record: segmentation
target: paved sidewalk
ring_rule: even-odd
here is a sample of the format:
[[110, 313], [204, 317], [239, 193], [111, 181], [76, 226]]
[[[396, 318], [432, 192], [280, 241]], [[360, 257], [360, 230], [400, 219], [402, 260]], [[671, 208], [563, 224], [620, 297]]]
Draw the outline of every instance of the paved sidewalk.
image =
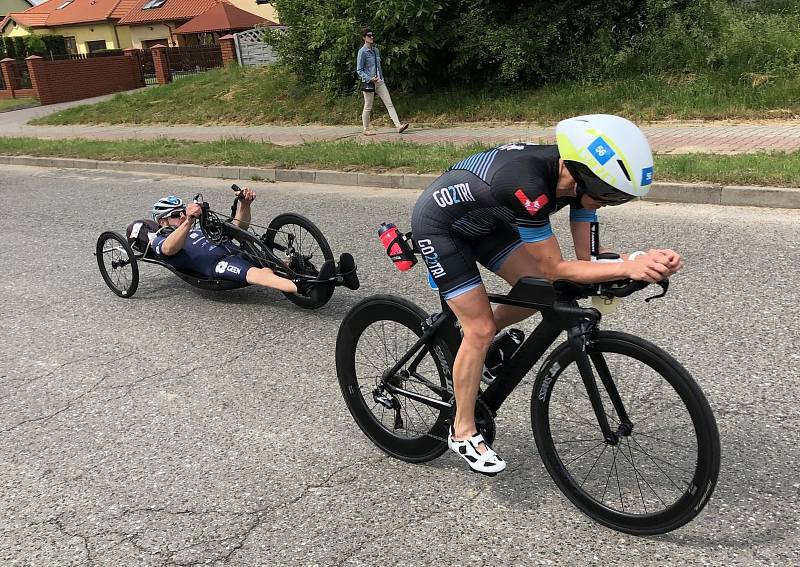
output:
[[[103, 100], [108, 96], [84, 101], [17, 110], [0, 114], [0, 137], [34, 137], [51, 139], [80, 138], [104, 140], [169, 138], [205, 141], [236, 138], [287, 145], [319, 140], [355, 139], [366, 142], [401, 140], [423, 144], [449, 142], [460, 145], [475, 142], [491, 144], [525, 140], [553, 144], [554, 127], [531, 124], [493, 125], [484, 124], [460, 125], [446, 128], [412, 127], [401, 136], [391, 129], [379, 129], [379, 135], [368, 138], [361, 135], [359, 126], [194, 126], [190, 125], [122, 126], [27, 126], [28, 120], [71, 106]], [[760, 151], [800, 151], [800, 121], [760, 122], [738, 124], [722, 122], [675, 122], [644, 125], [643, 129], [657, 153], [709, 152], [714, 153], [744, 153]]]

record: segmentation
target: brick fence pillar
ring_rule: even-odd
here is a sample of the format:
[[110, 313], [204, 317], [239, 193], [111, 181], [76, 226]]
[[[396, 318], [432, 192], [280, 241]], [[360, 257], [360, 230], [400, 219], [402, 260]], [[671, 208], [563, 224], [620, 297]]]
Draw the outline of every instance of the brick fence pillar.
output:
[[13, 98], [15, 97], [14, 92], [16, 85], [15, 79], [16, 75], [15, 70], [16, 61], [11, 58], [6, 58], [0, 61], [0, 72], [3, 76], [3, 82]]
[[231, 33], [220, 38], [219, 39], [219, 43], [221, 50], [223, 66], [226, 66], [232, 63], [238, 64], [238, 59], [236, 54], [235, 39]]
[[145, 83], [143, 71], [140, 57], [138, 49], [128, 48], [123, 50], [124, 55], [131, 59], [132, 71], [136, 81], [139, 86], [144, 87]]
[[51, 104], [59, 101], [55, 97], [54, 91], [58, 88], [56, 81], [51, 81], [44, 68], [45, 60], [39, 56], [33, 55], [26, 58], [26, 62], [28, 69], [32, 88], [41, 105]]
[[159, 44], [152, 47], [151, 48], [157, 81], [161, 85], [169, 83], [172, 79], [166, 52], [167, 47], [163, 45]]

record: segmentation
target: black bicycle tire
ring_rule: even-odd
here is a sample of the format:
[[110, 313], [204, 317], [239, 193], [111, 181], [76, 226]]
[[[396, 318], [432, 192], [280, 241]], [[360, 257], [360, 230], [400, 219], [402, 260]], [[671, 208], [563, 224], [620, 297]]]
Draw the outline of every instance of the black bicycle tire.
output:
[[[116, 232], [110, 231], [106, 231], [99, 236], [96, 245], [96, 258], [99, 270], [104, 281], [109, 288], [118, 296], [127, 299], [131, 298], [137, 290], [139, 281], [139, 276], [138, 263], [133, 251], [126, 239]], [[126, 251], [131, 269], [131, 284], [125, 289], [118, 288], [109, 275], [105, 265], [103, 250], [104, 244], [109, 240], [116, 240], [122, 247]]]
[[[358, 381], [355, 368], [355, 357], [358, 340], [365, 329], [374, 322], [387, 320], [402, 324], [420, 336], [422, 332], [422, 324], [428, 316], [419, 306], [402, 298], [386, 295], [377, 295], [365, 299], [354, 306], [343, 319], [337, 336], [336, 349], [336, 366], [339, 383], [349, 411], [359, 427], [371, 441], [387, 454], [401, 460], [416, 463], [432, 460], [443, 454], [447, 449], [446, 440], [449, 411], [443, 409], [430, 431], [431, 437], [422, 436], [415, 439], [402, 438], [394, 435], [378, 422], [366, 404], [357, 385]], [[441, 386], [446, 387], [453, 363], [453, 356], [446, 342], [437, 336], [434, 340], [434, 347], [439, 349], [436, 357], [432, 357], [438, 372]]]
[[564, 495], [581, 511], [601, 524], [618, 531], [635, 535], [650, 535], [666, 533], [685, 525], [700, 513], [713, 493], [719, 474], [721, 454], [719, 435], [714, 415], [703, 392], [685, 368], [666, 352], [644, 339], [625, 333], [613, 331], [600, 331], [591, 347], [594, 351], [614, 353], [631, 357], [649, 366], [671, 385], [681, 399], [692, 418], [697, 438], [697, 463], [689, 488], [670, 506], [655, 514], [626, 514], [615, 511], [599, 503], [578, 486], [566, 471], [553, 442], [549, 419], [549, 403], [553, 388], [565, 368], [574, 362], [575, 352], [565, 343], [554, 350], [542, 366], [535, 381], [531, 401], [531, 417], [536, 445], [546, 469]]
[[[319, 247], [325, 261], [333, 260], [333, 253], [327, 240], [321, 230], [311, 221], [302, 215], [295, 213], [284, 213], [275, 217], [268, 225], [266, 236], [266, 245], [274, 251], [275, 241], [275, 236], [282, 227], [288, 224], [298, 225], [309, 233], [314, 239]], [[289, 301], [305, 309], [317, 309], [326, 304], [332, 296], [335, 288], [331, 284], [324, 294], [319, 296], [319, 300], [296, 293], [283, 292]], [[321, 267], [321, 262], [317, 267]]]

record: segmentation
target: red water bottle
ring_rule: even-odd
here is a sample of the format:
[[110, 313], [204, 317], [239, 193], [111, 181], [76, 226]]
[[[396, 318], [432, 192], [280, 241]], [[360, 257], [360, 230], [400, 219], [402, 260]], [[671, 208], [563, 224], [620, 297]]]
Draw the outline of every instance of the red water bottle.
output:
[[377, 232], [382, 244], [398, 269], [402, 271], [408, 270], [415, 265], [416, 260], [412, 255], [410, 260], [409, 255], [404, 249], [405, 237], [397, 228], [393, 223], [382, 223]]

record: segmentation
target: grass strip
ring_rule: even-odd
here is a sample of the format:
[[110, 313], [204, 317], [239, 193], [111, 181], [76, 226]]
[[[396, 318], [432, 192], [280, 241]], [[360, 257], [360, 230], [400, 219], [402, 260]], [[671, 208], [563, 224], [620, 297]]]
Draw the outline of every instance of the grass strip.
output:
[[[528, 90], [507, 89], [490, 91], [471, 88], [443, 90], [429, 93], [407, 93], [393, 89], [392, 98], [402, 120], [433, 125], [472, 122], [506, 122], [527, 121], [545, 124], [555, 122], [567, 116], [599, 112], [623, 115], [637, 122], [670, 119], [783, 119], [800, 117], [800, 77], [783, 78], [777, 77], [759, 82], [706, 75], [687, 74], [678, 76], [640, 76], [597, 83], [561, 83]], [[272, 67], [244, 68], [230, 66], [179, 79], [170, 84], [115, 96], [112, 100], [72, 108], [35, 120], [34, 124], [231, 124], [252, 125], [275, 124], [360, 124], [363, 100], [360, 92], [339, 96], [330, 96], [299, 82], [285, 71]], [[382, 103], [375, 103], [374, 121], [377, 126], [389, 124]]]
[[[0, 138], [0, 155], [22, 155], [128, 161], [179, 163], [251, 167], [325, 169], [344, 171], [439, 173], [462, 158], [487, 147], [482, 145], [458, 146], [451, 144], [419, 145], [407, 142], [392, 142], [363, 144], [353, 141], [327, 141], [285, 146], [241, 140], [226, 140], [211, 142], [160, 139], [156, 140], [126, 140], [114, 142], [82, 139], [52, 140], [25, 138]], [[662, 155], [655, 156], [657, 181], [707, 182], [735, 185], [800, 186], [800, 151], [791, 153], [768, 153], [725, 155], [706, 154]]]
[[19, 98], [15, 99], [0, 99], [0, 112], [3, 112], [20, 108], [26, 107], [35, 106], [39, 104], [37, 99], [32, 98]]

